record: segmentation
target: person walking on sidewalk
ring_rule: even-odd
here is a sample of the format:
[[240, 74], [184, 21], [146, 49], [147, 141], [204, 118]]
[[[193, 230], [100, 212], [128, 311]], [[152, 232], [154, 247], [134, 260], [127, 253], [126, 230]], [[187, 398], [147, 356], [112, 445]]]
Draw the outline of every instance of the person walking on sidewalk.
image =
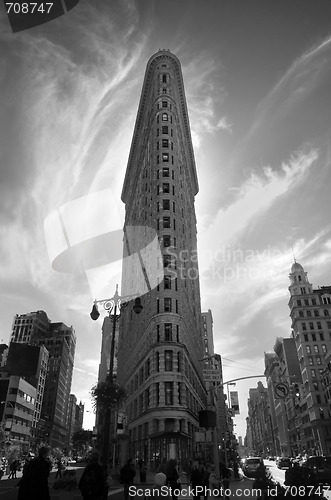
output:
[[61, 459], [58, 459], [57, 464], [57, 471], [55, 477], [56, 480], [58, 476], [61, 478], [62, 478], [62, 463]]
[[10, 468], [10, 473], [8, 477], [8, 479], [16, 479], [17, 465], [17, 460], [15, 459], [11, 461]]
[[48, 478], [53, 467], [49, 458], [50, 448], [44, 446], [39, 449], [38, 457], [33, 459], [27, 464], [22, 477], [18, 484], [19, 488], [17, 500], [50, 500], [50, 495], [48, 483]]
[[106, 496], [107, 488], [106, 479], [104, 473], [103, 468], [99, 461], [100, 460], [100, 456], [98, 451], [92, 451], [89, 457], [89, 461], [87, 465], [84, 470], [78, 485], [83, 497], [83, 500], [102, 500]]
[[120, 479], [123, 484], [124, 488], [124, 500], [129, 500], [129, 490], [130, 486], [134, 484], [133, 482], [136, 472], [131, 458], [128, 458], [127, 463], [121, 468], [120, 475]]

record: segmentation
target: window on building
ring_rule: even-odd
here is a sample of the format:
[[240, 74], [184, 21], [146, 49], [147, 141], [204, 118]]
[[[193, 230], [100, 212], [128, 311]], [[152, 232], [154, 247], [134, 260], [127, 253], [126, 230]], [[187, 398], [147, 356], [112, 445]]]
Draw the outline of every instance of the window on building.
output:
[[160, 210], [160, 204], [161, 203], [157, 202], [157, 212], [161, 211]]
[[316, 370], [315, 369], [311, 369], [311, 374], [312, 378], [316, 378]]
[[304, 302], [306, 306], [309, 306], [309, 300], [307, 299], [305, 299]]
[[316, 334], [314, 333], [312, 333], [312, 340], [315, 341], [316, 341]]
[[165, 323], [164, 328], [164, 337], [165, 341], [172, 341], [172, 324], [170, 323]]
[[171, 288], [171, 276], [164, 276], [164, 288], [165, 290], [168, 289], [170, 290]]
[[169, 143], [168, 139], [162, 139], [162, 146], [163, 148], [167, 148], [169, 147]]
[[170, 228], [170, 217], [163, 217], [163, 228]]
[[307, 330], [306, 325], [305, 323], [302, 323], [302, 328], [303, 330]]
[[177, 371], [180, 372], [182, 371], [182, 356], [181, 352], [178, 352], [177, 355]]
[[168, 405], [173, 405], [173, 382], [165, 382], [165, 404]]
[[146, 362], [146, 367], [145, 371], [146, 375], [146, 379], [150, 374], [150, 360], [149, 358]]
[[304, 334], [304, 339], [307, 343], [308, 339], [308, 335], [306, 334]]
[[158, 351], [156, 353], [156, 371], [159, 372], [160, 370], [160, 355]]
[[169, 162], [169, 154], [167, 153], [162, 153], [162, 161], [165, 162]]
[[313, 387], [315, 391], [319, 390], [319, 387], [318, 382], [313, 382]]
[[316, 396], [316, 400], [317, 404], [321, 404], [321, 397], [318, 393]]
[[173, 203], [173, 211], [175, 214], [176, 210], [176, 205], [174, 201]]
[[327, 321], [327, 326], [330, 330], [331, 326], [331, 321]]
[[300, 318], [304, 317], [304, 315], [303, 311], [299, 311], [299, 317], [302, 317]]
[[297, 306], [301, 307], [302, 303], [300, 299], [298, 300], [297, 301]]
[[[182, 385], [179, 381], [178, 383], [178, 404], [181, 405], [182, 403]], [[182, 422], [182, 421], [183, 420], [179, 421]]]
[[305, 294], [306, 292], [305, 287], [301, 287], [300, 290], [301, 290], [301, 294]]
[[172, 371], [173, 369], [173, 351], [169, 350], [167, 350], [164, 352], [165, 360], [165, 371]]
[[169, 133], [169, 129], [168, 126], [162, 126], [162, 134], [167, 134]]
[[324, 334], [322, 333], [318, 334], [320, 335], [320, 340], [323, 341], [324, 341]]
[[164, 298], [164, 312], [171, 312], [172, 310], [172, 303], [171, 298]]
[[162, 108], [167, 108], [168, 106], [168, 102], [166, 101], [162, 101]]
[[170, 200], [168, 199], [164, 199], [162, 200], [163, 204], [163, 210], [170, 210]]
[[157, 342], [160, 342], [160, 325], [157, 325]]
[[318, 365], [321, 365], [322, 363], [321, 357], [320, 356], [316, 356], [316, 361]]
[[318, 345], [314, 345], [313, 348], [314, 346], [314, 353], [319, 353], [319, 349]]
[[309, 322], [309, 326], [310, 330], [314, 330], [314, 326], [313, 322]]
[[325, 317], [329, 317], [329, 311], [328, 310], [324, 310], [324, 315]]
[[311, 311], [308, 310], [307, 313], [307, 317], [311, 318], [312, 316]]
[[311, 352], [311, 348], [308, 344], [306, 347], [306, 351], [309, 355]]
[[322, 344], [321, 347], [323, 353], [326, 353], [327, 352], [327, 348], [325, 344]]
[[168, 183], [163, 183], [162, 188], [163, 193], [166, 194], [170, 192], [170, 184]]
[[162, 121], [168, 121], [168, 114], [166, 113], [162, 113]]
[[167, 83], [167, 78], [166, 74], [163, 74], [162, 77], [162, 83]]
[[318, 310], [314, 310], [314, 315], [315, 317], [319, 317], [319, 311]]
[[160, 396], [159, 383], [157, 383], [155, 384], [156, 400], [156, 405], [159, 406], [160, 402]]
[[317, 327], [318, 329], [322, 329], [322, 327], [321, 322], [317, 321]]
[[158, 298], [157, 300], [157, 314], [159, 314], [160, 310], [160, 302]]
[[163, 255], [163, 267], [166, 268], [171, 266], [171, 255], [165, 254], [167, 255]]
[[316, 299], [313, 298], [312, 301], [312, 305], [315, 306], [316, 304]]
[[309, 365], [313, 365], [313, 358], [311, 357], [308, 358]]
[[176, 341], [179, 342], [179, 325], [176, 325]]
[[163, 167], [162, 170], [162, 176], [165, 177], [169, 177], [169, 168], [167, 167]]

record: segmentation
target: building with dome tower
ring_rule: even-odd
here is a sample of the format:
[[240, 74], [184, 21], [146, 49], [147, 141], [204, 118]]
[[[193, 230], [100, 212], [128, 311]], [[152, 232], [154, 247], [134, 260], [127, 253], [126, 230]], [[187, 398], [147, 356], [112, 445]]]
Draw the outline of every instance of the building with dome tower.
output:
[[297, 433], [292, 435], [296, 442], [292, 443], [292, 447], [303, 453], [323, 455], [331, 455], [331, 410], [326, 398], [322, 383], [323, 376], [326, 366], [325, 356], [331, 349], [331, 286], [324, 286], [314, 289], [308, 279], [307, 274], [301, 264], [294, 262], [291, 268], [289, 289], [290, 295], [289, 305], [292, 324], [292, 335], [295, 340], [302, 379], [302, 383], [292, 383], [291, 388], [296, 410], [296, 423]]

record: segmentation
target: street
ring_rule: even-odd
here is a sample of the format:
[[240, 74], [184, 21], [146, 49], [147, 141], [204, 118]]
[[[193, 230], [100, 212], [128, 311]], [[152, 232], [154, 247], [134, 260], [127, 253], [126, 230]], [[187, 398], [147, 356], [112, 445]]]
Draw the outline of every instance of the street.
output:
[[[284, 469], [278, 469], [278, 468], [275, 461], [264, 460], [264, 463], [270, 472], [275, 481], [279, 482], [282, 485], [284, 485], [285, 478], [285, 474], [286, 470]], [[329, 500], [331, 500], [331, 487], [329, 491], [328, 487], [323, 487], [323, 496]]]

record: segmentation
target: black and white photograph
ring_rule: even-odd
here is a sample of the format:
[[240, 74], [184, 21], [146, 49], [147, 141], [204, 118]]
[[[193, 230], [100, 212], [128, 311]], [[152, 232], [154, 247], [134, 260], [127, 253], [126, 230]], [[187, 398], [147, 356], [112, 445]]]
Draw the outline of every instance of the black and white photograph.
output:
[[127, 500], [132, 497], [205, 498], [331, 498], [331, 4], [329, 0], [67, 0], [0, 1], [0, 498], [14, 500]]

